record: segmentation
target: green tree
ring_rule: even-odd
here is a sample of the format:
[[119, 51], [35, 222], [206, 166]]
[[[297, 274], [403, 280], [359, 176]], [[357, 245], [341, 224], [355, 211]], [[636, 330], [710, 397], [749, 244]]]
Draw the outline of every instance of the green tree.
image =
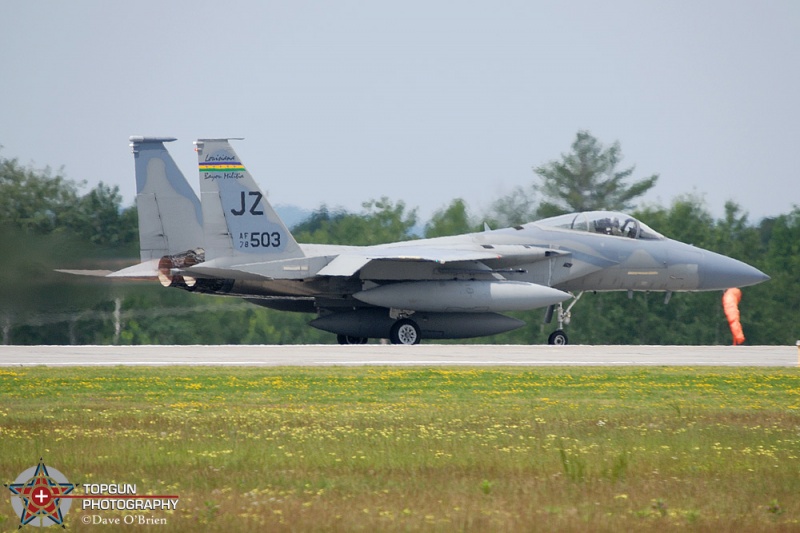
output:
[[436, 211], [425, 227], [424, 234], [426, 238], [455, 235], [477, 231], [478, 229], [470, 217], [468, 211], [465, 201], [461, 198], [457, 198], [447, 207]]
[[[20, 165], [17, 160], [0, 158], [0, 321], [3, 341], [27, 344], [56, 344], [74, 342], [106, 342], [115, 336], [112, 317], [117, 290], [106, 283], [68, 277], [53, 270], [59, 268], [97, 268], [96, 261], [134, 255], [137, 248], [136, 214], [134, 209], [122, 210], [118, 189], [101, 184], [83, 197], [78, 194], [79, 184], [47, 168], [40, 170]], [[84, 324], [93, 324], [84, 331]]]
[[633, 207], [633, 200], [641, 196], [654, 186], [658, 178], [656, 174], [630, 184], [625, 183], [634, 172], [635, 166], [620, 171], [616, 168], [622, 160], [621, 145], [617, 141], [609, 147], [605, 147], [587, 131], [579, 131], [572, 145], [572, 152], [562, 155], [561, 159], [549, 162], [534, 168], [534, 172], [543, 180], [537, 188], [544, 198], [539, 208], [539, 216], [546, 217], [569, 212], [597, 210], [604, 209], [626, 211]]
[[492, 204], [485, 218], [493, 228], [511, 227], [533, 221], [540, 218], [538, 214], [539, 209], [539, 205], [537, 201], [536, 186], [531, 186], [527, 187], [517, 186], [510, 194], [497, 199]]
[[135, 207], [122, 208], [122, 200], [118, 186], [111, 187], [101, 182], [96, 187], [83, 196], [77, 199], [74, 205], [63, 215], [64, 225], [87, 242], [105, 247], [121, 247], [132, 248], [131, 244], [138, 244], [138, 215]]
[[38, 170], [20, 165], [17, 160], [0, 158], [0, 226], [19, 229], [30, 235], [47, 235], [51, 233], [71, 234], [88, 243], [109, 247], [130, 247], [137, 242], [137, 213], [134, 207], [122, 209], [122, 199], [117, 186], [110, 187], [102, 182], [83, 196], [78, 195], [78, 188], [84, 184], [67, 179], [60, 173], [53, 174], [51, 169]]
[[331, 211], [324, 205], [314, 212], [307, 221], [295, 226], [293, 234], [299, 242], [323, 244], [370, 245], [406, 240], [412, 238], [412, 230], [417, 223], [416, 209], [407, 212], [403, 201], [393, 202], [385, 196], [379, 200], [371, 200], [362, 204], [364, 211], [360, 214], [349, 213], [345, 211]]
[[310, 236], [314, 235], [318, 232], [325, 232], [329, 226], [337, 224], [342, 219], [349, 214], [342, 209], [331, 211], [327, 205], [323, 204], [318, 209], [314, 210], [308, 218], [292, 227], [292, 232], [296, 239], [299, 235]]
[[59, 173], [54, 174], [49, 167], [40, 171], [30, 167], [24, 167], [18, 163], [17, 159], [8, 159], [0, 158], [0, 226], [14, 227], [40, 235], [49, 234], [62, 225], [64, 213], [74, 205], [78, 197], [76, 184]]
[[644, 222], [660, 233], [672, 239], [706, 248], [713, 248], [715, 239], [714, 234], [715, 221], [702, 198], [696, 195], [681, 195], [675, 199], [669, 208], [658, 206], [648, 206], [638, 210], [634, 214]]
[[797, 289], [800, 284], [800, 206], [795, 206], [790, 213], [762, 221], [759, 228], [765, 248], [765, 252], [759, 262], [753, 263], [772, 278], [768, 282], [743, 290], [743, 299], [740, 307], [745, 334], [749, 344], [778, 344], [793, 345], [800, 336], [800, 294]]

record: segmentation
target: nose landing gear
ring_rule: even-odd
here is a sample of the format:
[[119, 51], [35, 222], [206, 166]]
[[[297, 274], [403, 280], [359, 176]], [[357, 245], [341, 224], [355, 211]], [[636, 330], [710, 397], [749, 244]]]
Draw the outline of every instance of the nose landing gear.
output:
[[563, 330], [559, 329], [552, 333], [551, 334], [548, 339], [548, 344], [553, 345], [568, 345], [568, 338], [566, 334]]
[[[571, 309], [583, 295], [583, 291], [581, 291], [573, 299], [565, 310], [561, 302], [557, 303], [557, 311], [558, 329], [549, 336], [548, 340], [548, 344], [553, 345], [568, 345], [568, 337], [563, 329], [565, 325], [569, 325], [571, 318]], [[556, 306], [550, 306], [547, 311], [545, 318], [545, 323], [550, 323]]]

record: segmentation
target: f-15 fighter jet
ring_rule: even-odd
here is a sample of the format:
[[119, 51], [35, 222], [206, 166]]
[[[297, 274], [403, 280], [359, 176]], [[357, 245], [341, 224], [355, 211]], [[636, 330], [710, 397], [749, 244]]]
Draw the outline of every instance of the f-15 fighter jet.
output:
[[[559, 326], [549, 339], [550, 344], [568, 344], [563, 328], [569, 321], [572, 307], [584, 291], [664, 291], [667, 299], [675, 291], [711, 291], [751, 285], [770, 279], [764, 273], [735, 259], [666, 238], [632, 216], [617, 212], [586, 212], [565, 215], [498, 230], [369, 246], [347, 246], [299, 244], [279, 217], [227, 139], [196, 140], [201, 194], [199, 199], [164, 146], [174, 138], [134, 136], [130, 140], [135, 160], [141, 263], [108, 275], [112, 277], [158, 278], [163, 285], [200, 293], [241, 297], [255, 304], [279, 310], [317, 313], [309, 325], [336, 334], [340, 344], [365, 344], [369, 338], [387, 338], [396, 344], [417, 344], [422, 339], [455, 339], [491, 335], [518, 328], [525, 323], [501, 313], [547, 307], [546, 322], [556, 314]], [[561, 302], [573, 299], [565, 310]]]

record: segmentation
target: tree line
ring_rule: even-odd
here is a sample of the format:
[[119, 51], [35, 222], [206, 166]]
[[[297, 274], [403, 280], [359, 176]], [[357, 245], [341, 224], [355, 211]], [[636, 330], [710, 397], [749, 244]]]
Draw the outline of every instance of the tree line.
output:
[[[84, 184], [67, 179], [62, 172], [22, 165], [15, 159], [0, 158], [0, 326], [4, 344], [261, 344], [334, 343], [334, 336], [305, 325], [314, 315], [273, 311], [230, 298], [191, 294], [144, 282], [115, 282], [94, 278], [81, 278], [55, 272], [55, 268], [115, 270], [138, 261], [137, 213], [134, 206], [124, 206], [118, 188], [101, 183], [82, 195]], [[580, 131], [566, 154], [535, 167], [531, 183], [493, 201], [485, 213], [474, 214], [464, 199], [454, 198], [421, 225], [416, 209], [409, 209], [404, 202], [383, 198], [366, 201], [357, 213], [322, 205], [292, 230], [298, 242], [363, 245], [456, 234], [513, 225], [568, 212], [601, 209], [628, 211], [663, 235], [745, 261], [771, 276], [771, 281], [744, 289], [740, 312], [748, 344], [793, 344], [800, 336], [800, 297], [797, 293], [800, 269], [800, 209], [752, 223], [742, 205], [726, 202], [723, 218], [715, 218], [700, 197], [689, 194], [674, 199], [669, 206], [639, 205], [636, 201], [658, 182], [658, 174], [634, 180], [635, 167], [619, 168], [623, 159], [619, 142], [606, 146], [588, 132]], [[574, 308], [568, 332], [573, 342], [591, 344], [730, 344], [731, 337], [720, 301], [722, 293], [675, 293], [666, 305], [663, 293], [634, 293], [631, 299], [625, 292], [586, 294]], [[555, 325], [543, 325], [544, 310], [508, 313], [527, 322], [525, 327], [508, 333], [471, 341], [485, 343], [544, 344]]]

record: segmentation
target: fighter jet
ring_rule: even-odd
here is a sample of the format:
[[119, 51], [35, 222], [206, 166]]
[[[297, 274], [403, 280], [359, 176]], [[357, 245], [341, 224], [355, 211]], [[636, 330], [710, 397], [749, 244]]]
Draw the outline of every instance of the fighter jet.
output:
[[737, 260], [664, 237], [634, 217], [622, 213], [601, 211], [569, 214], [512, 227], [461, 235], [368, 246], [303, 244], [296, 242], [232, 147], [229, 139], [202, 139], [195, 142], [201, 191], [199, 199], [164, 146], [175, 138], [133, 136], [130, 140], [135, 160], [141, 263], [108, 275], [113, 278], [158, 278], [163, 285], [198, 293], [235, 296], [261, 306], [286, 311], [316, 313], [309, 325], [336, 334], [340, 344], [363, 344], [370, 338], [389, 339], [396, 344], [417, 344], [423, 339], [457, 339], [491, 335], [519, 328], [525, 323], [501, 313], [546, 307], [545, 322], [556, 315], [559, 327], [549, 338], [549, 344], [568, 344], [564, 327], [571, 319], [571, 309], [585, 291], [663, 291], [667, 302], [674, 291], [711, 291], [751, 285], [770, 279], [764, 273]]

